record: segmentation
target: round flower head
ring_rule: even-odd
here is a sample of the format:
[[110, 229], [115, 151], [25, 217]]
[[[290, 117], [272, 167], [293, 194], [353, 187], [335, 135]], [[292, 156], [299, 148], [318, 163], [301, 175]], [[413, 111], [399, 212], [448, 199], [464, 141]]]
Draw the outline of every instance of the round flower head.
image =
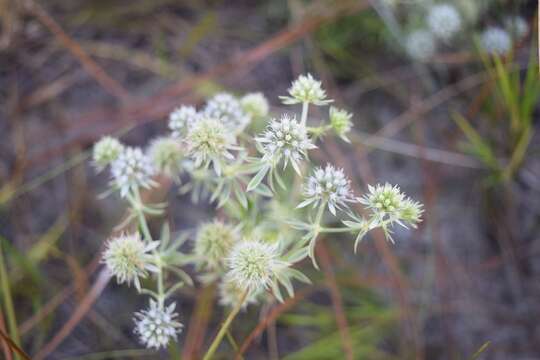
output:
[[148, 150], [148, 154], [156, 169], [161, 173], [173, 178], [177, 178], [182, 168], [181, 163], [184, 157], [184, 153], [180, 142], [176, 139], [169, 137], [161, 137], [152, 141]]
[[510, 34], [512, 34], [515, 38], [520, 39], [526, 36], [529, 31], [529, 27], [526, 20], [519, 16], [511, 16], [506, 19], [505, 22], [506, 27]]
[[359, 199], [360, 203], [366, 205], [380, 221], [387, 219], [391, 221], [403, 221], [414, 226], [419, 221], [422, 211], [422, 205], [408, 198], [401, 192], [399, 187], [387, 183], [383, 185], [368, 186], [369, 193], [363, 197]]
[[183, 105], [170, 113], [169, 117], [169, 121], [168, 125], [173, 137], [184, 138], [187, 134], [190, 128], [194, 124], [200, 119], [200, 115], [193, 106], [187, 106]]
[[[238, 304], [242, 297], [245, 288], [238, 285], [236, 281], [232, 277], [228, 272], [222, 279], [219, 285], [219, 304], [223, 306], [232, 307]], [[258, 302], [258, 298], [262, 292], [261, 289], [256, 289], [249, 292], [247, 296], [242, 305], [242, 308], [246, 308], [250, 304], [255, 304]]]
[[243, 109], [239, 101], [232, 95], [228, 93], [219, 93], [210, 99], [207, 103], [203, 111], [203, 112], [207, 117], [220, 120], [228, 131], [235, 133], [239, 133], [242, 132], [251, 120], [249, 116]]
[[264, 133], [255, 140], [260, 144], [260, 149], [263, 154], [263, 161], [268, 161], [275, 165], [283, 158], [285, 159], [284, 164], [285, 168], [289, 161], [297, 172], [300, 173], [298, 162], [303, 158], [307, 157], [307, 150], [315, 148], [308, 137], [306, 128], [297, 122], [295, 117], [291, 118], [285, 113], [279, 120], [273, 119], [268, 126]]
[[313, 174], [308, 179], [304, 187], [304, 197], [307, 199], [297, 207], [304, 207], [311, 204], [316, 206], [321, 202], [326, 202], [331, 213], [336, 216], [336, 208], [347, 207], [347, 202], [357, 202], [353, 196], [350, 186], [350, 182], [345, 176], [342, 169], [337, 169], [328, 163], [325, 168], [316, 168]]
[[116, 139], [109, 136], [105, 136], [94, 145], [93, 150], [93, 161], [99, 172], [118, 158], [123, 149], [123, 145]]
[[135, 332], [139, 337], [139, 341], [148, 348], [160, 349], [167, 347], [171, 339], [176, 340], [177, 334], [181, 332], [183, 325], [176, 320], [178, 314], [174, 312], [176, 306], [175, 302], [166, 307], [160, 306], [154, 300], [150, 300], [150, 304], [149, 308], [135, 313], [134, 322], [135, 320]]
[[420, 61], [426, 61], [430, 59], [435, 53], [436, 49], [436, 45], [435, 40], [433, 36], [430, 31], [424, 30], [417, 30], [412, 32], [407, 36], [405, 44], [406, 49], [407, 53], [412, 59]]
[[235, 140], [233, 134], [225, 128], [225, 126], [221, 121], [211, 118], [206, 117], [199, 120], [190, 130], [187, 138], [188, 154], [193, 158], [196, 167], [202, 166], [207, 167], [212, 163], [217, 174], [221, 175], [221, 163], [223, 158], [233, 159], [233, 155], [228, 152], [233, 149]]
[[448, 4], [440, 4], [438, 5], [434, 5], [430, 10], [427, 19], [428, 26], [433, 34], [439, 38], [446, 41], [451, 39], [461, 28], [461, 17], [455, 6]]
[[147, 275], [147, 271], [156, 271], [156, 267], [152, 265], [150, 256], [148, 253], [153, 250], [158, 246], [159, 242], [153, 242], [146, 244], [141, 240], [139, 234], [134, 234], [130, 235], [123, 235], [113, 238], [108, 241], [106, 249], [103, 255], [102, 262], [105, 263], [111, 274], [115, 276], [119, 285], [125, 282], [129, 285], [133, 282], [138, 290], [141, 288], [139, 278], [145, 278]]
[[240, 102], [243, 109], [249, 115], [254, 118], [261, 118], [267, 116], [269, 112], [269, 106], [268, 102], [266, 98], [262, 93], [258, 92], [259, 93], [252, 93], [248, 94], [241, 98]]
[[345, 141], [350, 142], [346, 135], [351, 130], [352, 126], [351, 119], [353, 115], [345, 110], [335, 108], [335, 107], [331, 106], [329, 110], [329, 117], [331, 126], [335, 133]]
[[508, 32], [498, 27], [489, 27], [482, 33], [481, 38], [481, 45], [485, 51], [491, 54], [495, 54], [502, 55], [510, 51], [512, 44], [512, 40]]
[[234, 245], [238, 240], [239, 235], [235, 228], [219, 221], [216, 221], [204, 224], [199, 228], [195, 241], [194, 253], [200, 260], [202, 267], [212, 271], [219, 270], [223, 270], [226, 266], [225, 261], [231, 250]]
[[247, 289], [250, 291], [258, 291], [269, 288], [274, 280], [277, 272], [282, 265], [282, 262], [278, 260], [277, 247], [272, 245], [257, 241], [244, 241], [234, 246], [228, 258], [228, 262], [230, 270], [228, 274], [237, 286], [243, 289]]
[[120, 190], [122, 198], [124, 197], [131, 191], [139, 187], [149, 188], [155, 185], [155, 182], [151, 178], [155, 174], [155, 170], [149, 157], [139, 148], [125, 147], [114, 162], [112, 162], [111, 169], [114, 183]]
[[301, 75], [293, 82], [291, 87], [287, 90], [290, 96], [280, 96], [280, 98], [284, 104], [311, 103], [317, 105], [325, 105], [333, 101], [333, 100], [326, 98], [326, 94], [321, 85], [321, 82], [314, 79], [310, 73], [306, 75]]

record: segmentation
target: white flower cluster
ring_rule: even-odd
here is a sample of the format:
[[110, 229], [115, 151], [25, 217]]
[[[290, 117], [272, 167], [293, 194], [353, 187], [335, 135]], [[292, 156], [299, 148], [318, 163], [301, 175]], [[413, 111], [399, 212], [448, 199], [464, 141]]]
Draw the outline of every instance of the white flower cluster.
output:
[[103, 255], [102, 262], [105, 263], [111, 274], [116, 277], [118, 283], [121, 284], [125, 282], [129, 285], [133, 282], [136, 288], [140, 291], [141, 287], [139, 278], [146, 278], [148, 271], [157, 271], [156, 267], [152, 262], [149, 252], [157, 248], [160, 242], [156, 241], [146, 244], [142, 241], [138, 233], [127, 235], [124, 234], [113, 238], [108, 241], [106, 249]]
[[260, 241], [252, 240], [241, 242], [234, 247], [229, 255], [228, 260], [230, 270], [228, 274], [237, 286], [241, 287], [250, 291], [256, 291], [268, 289], [271, 285], [280, 269], [289, 265], [279, 260], [277, 246], [264, 243]]
[[423, 211], [421, 204], [410, 199], [403, 194], [398, 186], [393, 186], [387, 183], [383, 185], [368, 186], [369, 193], [359, 199], [360, 203], [366, 205], [373, 213], [379, 223], [382, 224], [388, 221], [390, 223], [397, 222], [404, 225], [409, 225], [415, 227], [420, 220]]
[[434, 35], [444, 41], [448, 41], [461, 29], [462, 23], [461, 17], [457, 9], [452, 5], [445, 3], [442, 4], [434, 5], [429, 11], [427, 22], [429, 28]]
[[125, 147], [111, 165], [111, 171], [114, 183], [120, 190], [121, 196], [125, 197], [131, 192], [141, 187], [147, 189], [155, 185], [155, 183], [152, 179], [156, 172], [154, 165], [149, 157], [139, 148], [129, 147]]
[[[411, 59], [422, 62], [427, 62], [435, 55], [441, 43], [445, 46], [450, 45], [451, 41], [456, 39], [467, 21], [471, 27], [478, 21], [478, 15], [487, 9], [480, 2], [470, 1], [462, 1], [460, 2], [444, 2], [432, 4], [427, 4], [427, 12], [425, 18], [425, 25], [411, 30], [405, 35], [404, 44], [405, 51]], [[480, 33], [480, 46], [485, 52], [495, 55], [503, 55], [511, 51], [514, 42], [522, 40], [529, 33], [529, 26], [526, 20], [519, 16], [508, 16], [504, 21], [504, 26], [498, 26], [490, 25]], [[419, 7], [415, 7], [411, 13], [417, 13]], [[408, 23], [415, 23], [414, 19]]]
[[197, 111], [195, 107], [183, 105], [177, 108], [170, 113], [168, 126], [172, 132], [172, 136], [178, 138], [184, 138], [188, 135], [189, 129], [202, 117]]
[[320, 203], [326, 203], [332, 215], [336, 215], [336, 209], [347, 207], [347, 203], [356, 202], [356, 200], [352, 193], [349, 180], [344, 175], [343, 169], [338, 169], [328, 163], [324, 169], [320, 167], [315, 169], [312, 175], [308, 179], [304, 187], [304, 197], [307, 199], [299, 205], [299, 208], [311, 205], [317, 206]]
[[171, 340], [176, 340], [177, 334], [181, 332], [183, 325], [175, 319], [179, 316], [175, 311], [176, 304], [173, 303], [168, 306], [161, 305], [151, 299], [149, 308], [136, 313], [134, 320], [136, 325], [135, 332], [139, 337], [140, 342], [148, 348], [153, 348], [158, 350], [167, 346]]
[[307, 151], [316, 147], [311, 141], [308, 136], [306, 127], [299, 123], [295, 117], [291, 117], [286, 113], [279, 119], [273, 119], [268, 126], [265, 132], [255, 140], [260, 144], [261, 151], [263, 154], [262, 162], [271, 162], [274, 165], [284, 159], [284, 168], [290, 162], [295, 170], [300, 174], [299, 163], [302, 159], [307, 157]]
[[294, 81], [288, 91], [290, 96], [281, 96], [283, 103], [290, 105], [300, 103], [310, 103], [316, 105], [325, 105], [333, 101], [333, 100], [326, 98], [326, 92], [322, 88], [321, 82], [313, 78], [311, 74], [301, 75]]
[[223, 124], [225, 128], [231, 130], [235, 133], [241, 133], [250, 122], [251, 118], [244, 110], [239, 100], [229, 93], [219, 93], [209, 100], [203, 110], [203, 114], [207, 117], [213, 119], [217, 119]]
[[[180, 106], [169, 115], [169, 135], [152, 139], [145, 153], [141, 148], [125, 146], [115, 139], [106, 137], [95, 145], [93, 161], [98, 169], [109, 166], [113, 177], [112, 185], [130, 205], [129, 214], [120, 227], [130, 225], [142, 234], [123, 235], [109, 239], [102, 261], [119, 283], [134, 284], [140, 294], [151, 296], [148, 307], [134, 314], [135, 332], [142, 344], [149, 348], [161, 349], [177, 338], [183, 327], [175, 310], [176, 303], [170, 299], [182, 286], [194, 286], [191, 278], [181, 267], [188, 266], [193, 269], [201, 283], [218, 283], [219, 304], [232, 308], [232, 316], [248, 305], [273, 300], [284, 301], [283, 290], [289, 296], [294, 296], [293, 281], [309, 283], [309, 278], [292, 266], [309, 256], [314, 260], [315, 242], [319, 233], [360, 233], [358, 238], [372, 228], [381, 227], [389, 236], [392, 223], [415, 226], [422, 213], [421, 205], [405, 197], [398, 188], [387, 185], [370, 188], [370, 193], [361, 198], [355, 197], [349, 180], [342, 169], [329, 164], [324, 167], [316, 167], [308, 160], [308, 151], [315, 148], [318, 139], [331, 134], [348, 141], [353, 115], [346, 110], [330, 107], [327, 119], [314, 121], [308, 117], [309, 105], [325, 105], [331, 102], [319, 81], [308, 74], [301, 76], [291, 84], [288, 96], [282, 98], [285, 104], [301, 104], [300, 122], [295, 115], [284, 114], [269, 121], [260, 135], [254, 136], [247, 131], [249, 122], [265, 120], [270, 108], [263, 94], [255, 93], [238, 98], [226, 93], [217, 94], [199, 111], [193, 106]], [[202, 223], [196, 232], [180, 231], [177, 237], [172, 237], [168, 222], [163, 223], [161, 234], [157, 235], [147, 222], [146, 215], [161, 215], [167, 204], [144, 204], [140, 188], [150, 189], [158, 184], [153, 177], [164, 175], [174, 180], [181, 192], [206, 193], [210, 202], [216, 201], [220, 219]], [[324, 223], [326, 209], [333, 215], [357, 218], [352, 209], [360, 201], [373, 213], [372, 219], [353, 221], [339, 219], [345, 227], [333, 228]], [[225, 331], [220, 331], [209, 350], [215, 349]], [[305, 214], [308, 222], [293, 219], [299, 214]], [[275, 190], [274, 179], [281, 185], [282, 194]], [[189, 238], [193, 242], [191, 247], [184, 245]], [[182, 248], [189, 248], [188, 255], [181, 252]], [[281, 217], [272, 216], [278, 208]], [[312, 172], [305, 180], [302, 174]], [[287, 169], [289, 162], [294, 170]]]

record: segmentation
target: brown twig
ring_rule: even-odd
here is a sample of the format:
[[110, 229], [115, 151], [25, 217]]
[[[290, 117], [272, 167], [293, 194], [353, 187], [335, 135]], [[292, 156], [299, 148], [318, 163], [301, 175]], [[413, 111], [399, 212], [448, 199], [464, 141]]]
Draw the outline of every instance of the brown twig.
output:
[[212, 314], [212, 306], [215, 293], [215, 285], [211, 285], [204, 288], [199, 292], [199, 296], [196, 296], [197, 301], [189, 324], [183, 351], [182, 354], [182, 359], [188, 359], [186, 360], [196, 359], [203, 342], [208, 324], [209, 321]]
[[25, 0], [24, 4], [26, 9], [40, 21], [62, 44], [69, 51], [73, 54], [87, 72], [107, 91], [114, 96], [124, 101], [130, 97], [128, 91], [119, 83], [107, 74], [85, 51], [75, 40], [71, 38], [53, 18], [48, 14], [44, 8], [32, 0]]

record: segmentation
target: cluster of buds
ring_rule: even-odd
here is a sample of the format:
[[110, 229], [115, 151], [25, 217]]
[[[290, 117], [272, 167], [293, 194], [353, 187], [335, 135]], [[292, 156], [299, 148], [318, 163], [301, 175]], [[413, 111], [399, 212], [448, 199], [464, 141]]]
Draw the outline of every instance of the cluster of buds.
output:
[[[152, 140], [146, 150], [124, 145], [117, 139], [105, 137], [94, 146], [93, 161], [98, 171], [110, 166], [112, 177], [112, 190], [119, 190], [121, 198], [128, 200], [131, 212], [124, 225], [136, 221], [136, 233], [111, 238], [103, 255], [103, 262], [119, 284], [134, 284], [139, 293], [151, 296], [148, 307], [134, 314], [135, 332], [143, 346], [159, 350], [175, 340], [183, 328], [171, 296], [184, 285], [193, 285], [191, 278], [181, 267], [188, 265], [196, 272], [199, 282], [218, 284], [219, 304], [233, 308], [231, 315], [250, 304], [285, 300], [282, 291], [294, 297], [294, 281], [308, 283], [309, 279], [293, 266], [309, 255], [316, 267], [314, 252], [317, 235], [326, 232], [365, 232], [379, 226], [390, 236], [393, 223], [415, 226], [420, 220], [422, 209], [420, 204], [404, 196], [398, 188], [388, 185], [371, 187], [365, 197], [356, 197], [343, 169], [328, 164], [324, 167], [312, 166], [309, 156], [319, 138], [332, 134], [350, 143], [353, 114], [333, 106], [329, 108], [328, 119], [313, 121], [308, 117], [309, 106], [325, 106], [332, 102], [320, 82], [308, 73], [295, 80], [282, 100], [287, 105], [301, 104], [301, 114], [287, 113], [268, 120], [269, 106], [264, 94], [254, 93], [238, 98], [228, 93], [220, 93], [211, 98], [201, 109], [184, 105], [174, 110], [169, 117], [170, 134]], [[171, 239], [168, 224], [164, 224], [162, 233], [156, 241], [146, 221], [146, 215], [161, 214], [164, 205], [144, 205], [139, 190], [157, 187], [156, 175], [163, 175], [175, 180], [181, 191], [208, 193], [210, 201], [217, 200], [221, 219], [202, 223], [196, 232], [182, 231], [176, 240]], [[346, 228], [326, 228], [326, 211], [342, 220]], [[373, 215], [368, 219], [359, 219], [352, 207], [363, 204]], [[257, 135], [248, 134], [249, 124], [256, 121], [264, 123], [266, 129]], [[188, 238], [192, 240], [189, 255], [179, 252]], [[275, 179], [286, 193], [276, 197]], [[306, 222], [292, 219], [306, 214]], [[350, 215], [357, 223], [343, 218]], [[282, 218], [273, 216], [278, 211]], [[307, 233], [300, 236], [296, 230]], [[284, 210], [288, 215], [283, 220]]]

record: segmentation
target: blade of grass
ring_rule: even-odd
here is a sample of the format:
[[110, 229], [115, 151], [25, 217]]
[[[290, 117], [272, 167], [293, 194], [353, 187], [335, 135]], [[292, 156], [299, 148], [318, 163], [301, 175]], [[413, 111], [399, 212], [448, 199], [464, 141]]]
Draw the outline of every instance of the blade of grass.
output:
[[0, 242], [0, 283], [2, 294], [2, 301], [4, 306], [4, 310], [6, 315], [10, 337], [7, 337], [7, 341], [10, 346], [20, 344], [20, 338], [18, 332], [18, 328], [17, 323], [10, 286], [8, 278], [8, 274], [6, 265], [3, 253], [3, 248]]

